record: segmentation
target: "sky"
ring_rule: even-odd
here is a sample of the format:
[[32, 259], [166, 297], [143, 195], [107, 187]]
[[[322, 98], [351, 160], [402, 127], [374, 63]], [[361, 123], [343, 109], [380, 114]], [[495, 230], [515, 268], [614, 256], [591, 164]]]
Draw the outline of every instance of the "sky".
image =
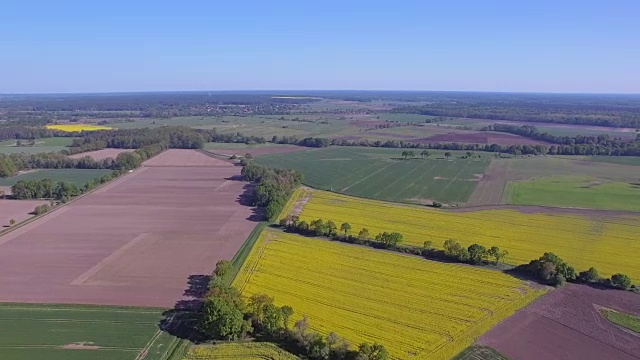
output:
[[306, 1], [252, 0], [164, 1], [160, 0], [58, 1], [3, 0], [0, 4], [0, 93], [54, 93], [207, 90], [327, 90], [331, 89], [607, 93], [640, 93], [640, 0], [494, 1], [490, 0], [410, 1], [340, 0]]

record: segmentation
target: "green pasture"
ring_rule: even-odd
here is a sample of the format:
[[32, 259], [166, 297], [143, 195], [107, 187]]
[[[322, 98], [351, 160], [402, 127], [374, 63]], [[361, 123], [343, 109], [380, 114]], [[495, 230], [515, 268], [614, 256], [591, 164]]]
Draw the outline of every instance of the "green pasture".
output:
[[0, 178], [0, 186], [11, 186], [20, 180], [39, 180], [49, 178], [55, 182], [62, 181], [67, 181], [82, 186], [87, 182], [96, 178], [101, 177], [112, 172], [112, 170], [106, 169], [40, 169], [5, 178]]
[[[291, 168], [299, 170], [304, 174], [306, 184], [313, 187], [361, 197], [390, 201], [425, 203], [435, 200], [448, 204], [465, 202], [476, 187], [478, 179], [490, 161], [491, 154], [482, 153], [480, 159], [460, 159], [464, 152], [450, 152], [455, 155], [446, 160], [443, 151], [431, 151], [432, 155], [428, 159], [417, 158], [405, 160], [401, 157], [402, 149], [367, 148], [359, 147], [337, 147], [309, 151], [258, 156], [256, 160], [258, 164], [280, 168]], [[413, 150], [418, 154], [422, 150]]]
[[614, 181], [609, 181], [595, 178], [572, 176], [556, 176], [554, 177], [544, 177], [531, 180], [509, 182], [506, 188], [504, 202], [512, 204], [527, 205], [542, 205], [564, 207], [588, 208], [608, 210], [640, 211], [640, 183], [633, 183]]
[[[166, 359], [168, 354], [178, 343], [177, 339], [165, 333], [159, 331], [158, 325], [162, 318], [162, 310], [137, 308], [65, 305], [0, 304], [0, 358], [16, 360], [29, 359], [68, 360], [134, 359], [157, 360]], [[140, 358], [137, 356], [146, 349], [148, 354]]]
[[[0, 153], [6, 154], [17, 153], [29, 153], [56, 152], [63, 150], [70, 146], [74, 138], [66, 137], [56, 137], [54, 138], [45, 138], [37, 139], [34, 146], [16, 146], [17, 142], [16, 140], [10, 140], [0, 141]], [[22, 141], [26, 143], [27, 139]]]
[[[594, 162], [608, 163], [613, 164], [623, 165], [636, 166], [640, 166], [640, 157], [622, 156], [593, 156], [588, 159]], [[640, 179], [640, 174], [639, 177]]]

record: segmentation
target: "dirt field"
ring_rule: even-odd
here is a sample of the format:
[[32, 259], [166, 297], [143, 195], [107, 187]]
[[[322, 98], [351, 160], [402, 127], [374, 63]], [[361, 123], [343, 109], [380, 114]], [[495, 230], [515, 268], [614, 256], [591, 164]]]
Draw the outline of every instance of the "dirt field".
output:
[[523, 360], [546, 359], [580, 359], [584, 360], [615, 359], [631, 360], [640, 358], [640, 339], [637, 334], [632, 334], [612, 324], [599, 313], [598, 308], [603, 307], [640, 315], [640, 302], [637, 294], [613, 290], [599, 290], [587, 286], [570, 284], [563, 288], [555, 290], [539, 299], [531, 305], [499, 324], [478, 340], [480, 344], [492, 347], [510, 358]]
[[0, 301], [11, 302], [70, 303], [169, 307], [182, 298], [190, 275], [210, 275], [218, 260], [232, 258], [255, 225], [253, 209], [239, 203], [247, 184], [230, 178], [239, 175], [241, 168], [193, 150], [169, 150], [151, 160], [142, 168], [40, 219], [0, 237]]
[[420, 142], [431, 143], [447, 143], [451, 142], [466, 143], [490, 144], [507, 145], [548, 145], [547, 143], [540, 141], [530, 139], [520, 136], [502, 133], [486, 132], [465, 133], [453, 132], [452, 133], [436, 135], [428, 138], [420, 139]]
[[103, 150], [92, 151], [71, 155], [68, 157], [72, 158], [77, 159], [89, 156], [95, 160], [102, 160], [107, 158], [111, 158], [115, 159], [120, 153], [127, 152], [132, 152], [134, 149], [116, 149], [108, 148]]
[[508, 171], [507, 167], [508, 163], [504, 161], [495, 160], [490, 163], [467, 203], [468, 206], [489, 205], [498, 205], [502, 203], [503, 192], [508, 180]]
[[5, 230], [9, 223], [10, 219], [14, 219], [18, 223], [32, 216], [30, 213], [34, 210], [36, 206], [49, 203], [48, 201], [32, 200], [8, 200], [0, 199], [0, 231]]
[[277, 146], [261, 147], [241, 149], [228, 149], [224, 148], [208, 149], [207, 151], [215, 154], [228, 155], [233, 155], [242, 156], [249, 152], [253, 156], [281, 153], [286, 153], [309, 150], [310, 149], [300, 146], [293, 146]]

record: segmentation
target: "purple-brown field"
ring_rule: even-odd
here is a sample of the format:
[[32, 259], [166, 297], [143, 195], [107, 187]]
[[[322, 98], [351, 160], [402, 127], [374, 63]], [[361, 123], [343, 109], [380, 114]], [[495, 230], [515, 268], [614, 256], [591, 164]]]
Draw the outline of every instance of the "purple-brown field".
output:
[[613, 324], [601, 315], [599, 309], [608, 308], [640, 316], [640, 302], [639, 295], [624, 291], [595, 289], [584, 285], [568, 285], [563, 288], [555, 290], [539, 299], [531, 305], [502, 322], [478, 340], [480, 344], [490, 346], [510, 358], [526, 360], [543, 359], [551, 360], [570, 359], [592, 360], [609, 359], [631, 360], [640, 358], [640, 339], [638, 335], [624, 330]]
[[73, 303], [169, 307], [182, 298], [190, 275], [210, 275], [218, 260], [232, 258], [256, 224], [251, 219], [254, 210], [239, 203], [247, 183], [231, 179], [240, 174], [240, 168], [192, 150], [170, 150], [150, 160], [140, 169], [92, 193], [0, 238], [0, 302]]
[[8, 226], [11, 219], [14, 219], [18, 223], [31, 217], [36, 206], [49, 203], [48, 201], [38, 200], [10, 200], [0, 199], [0, 230], [4, 230], [4, 227]]

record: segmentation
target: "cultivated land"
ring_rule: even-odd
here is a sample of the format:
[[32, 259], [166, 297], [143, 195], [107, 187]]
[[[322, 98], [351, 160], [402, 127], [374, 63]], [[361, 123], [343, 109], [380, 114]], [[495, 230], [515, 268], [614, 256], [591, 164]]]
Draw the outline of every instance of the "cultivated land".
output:
[[204, 148], [208, 151], [215, 154], [243, 156], [248, 153], [254, 156], [269, 154], [284, 153], [309, 150], [308, 148], [294, 145], [283, 145], [271, 143], [257, 144], [231, 143], [206, 143]]
[[[489, 162], [488, 155], [482, 154], [484, 158], [476, 159], [444, 158], [444, 151], [431, 151], [432, 155], [427, 159], [415, 158], [406, 160], [401, 157], [402, 149], [361, 148], [357, 147], [341, 147], [282, 154], [265, 155], [255, 158], [258, 164], [281, 168], [292, 168], [302, 171], [305, 183], [310, 186], [356, 196], [391, 201], [429, 203], [436, 200], [446, 203], [463, 203], [469, 198]], [[462, 156], [462, 152], [451, 152], [457, 156]]]
[[82, 158], [88, 156], [96, 160], [102, 160], [107, 158], [111, 158], [115, 159], [120, 153], [128, 152], [132, 152], [134, 149], [114, 149], [109, 148], [105, 149], [87, 152], [75, 154], [68, 157], [76, 159]]
[[638, 295], [628, 292], [612, 290], [601, 290], [582, 285], [569, 284], [564, 287], [551, 292], [495, 327], [479, 340], [480, 344], [491, 346], [503, 354], [513, 359], [532, 360], [542, 359], [557, 360], [570, 358], [590, 360], [609, 359], [631, 360], [640, 358], [640, 342], [637, 335], [622, 329], [608, 321], [600, 312], [602, 308], [608, 308], [633, 314], [640, 315]]
[[210, 275], [218, 260], [233, 257], [255, 225], [251, 220], [254, 210], [239, 203], [246, 183], [230, 179], [239, 175], [240, 168], [193, 150], [169, 150], [146, 162], [143, 167], [39, 219], [0, 237], [0, 302], [46, 302], [169, 307], [182, 298], [190, 275]]
[[628, 274], [636, 282], [640, 281], [640, 268], [637, 263], [640, 258], [640, 215], [635, 214], [580, 211], [559, 211], [550, 214], [547, 209], [526, 208], [531, 212], [526, 213], [513, 209], [497, 209], [478, 211], [448, 211], [362, 199], [316, 190], [302, 210], [301, 219], [309, 222], [315, 219], [332, 220], [336, 223], [349, 222], [355, 234], [362, 228], [368, 228], [372, 236], [383, 231], [403, 233], [405, 243], [422, 246], [425, 241], [432, 241], [434, 246], [440, 248], [445, 240], [452, 239], [466, 247], [476, 242], [487, 247], [495, 245], [510, 252], [505, 262], [517, 265], [538, 258], [545, 252], [553, 252], [567, 261], [579, 271], [595, 266], [603, 275], [608, 276], [618, 272]]
[[324, 334], [334, 331], [356, 345], [365, 341], [383, 343], [395, 359], [427, 358], [432, 359], [447, 359], [460, 352], [491, 327], [520, 308], [524, 307], [544, 291], [532, 289], [524, 282], [500, 272], [460, 265], [434, 262], [415, 257], [267, 230], [261, 236], [234, 282], [245, 296], [263, 292], [274, 297], [277, 304], [291, 305], [295, 311], [294, 318], [299, 319], [304, 314], [308, 315], [311, 327]]
[[32, 216], [31, 212], [33, 212], [36, 206], [49, 203], [48, 201], [34, 200], [10, 200], [0, 199], [0, 231], [4, 230], [8, 226], [11, 219], [14, 219], [18, 223]]
[[529, 205], [544, 205], [566, 207], [588, 208], [609, 210], [640, 211], [640, 177], [637, 183], [611, 182], [590, 178], [565, 176], [567, 177], [546, 177], [532, 180], [509, 182], [506, 188], [504, 202], [512, 204]]
[[240, 360], [295, 360], [300, 358], [281, 349], [274, 344], [262, 342], [254, 343], [225, 343], [212, 346], [193, 346], [183, 360], [213, 360], [217, 359]]
[[135, 360], [163, 360], [176, 339], [158, 330], [158, 324], [162, 318], [160, 309], [95, 307], [91, 306], [80, 306], [12, 304], [1, 304], [0, 309], [0, 358], [15, 360], [45, 359], [50, 360], [105, 360], [110, 359]]
[[79, 186], [83, 185], [87, 182], [111, 173], [113, 170], [105, 169], [39, 169], [25, 172], [18, 175], [6, 178], [0, 178], [0, 186], [11, 186], [20, 180], [33, 180], [50, 179], [54, 181], [54, 182], [63, 181], [74, 183]]
[[51, 125], [47, 125], [46, 128], [50, 129], [63, 131], [68, 132], [94, 131], [99, 130], [108, 130], [112, 129], [111, 127], [95, 125], [93, 124], [87, 124], [81, 123], [83, 124], [65, 124]]
[[[10, 140], [0, 141], [0, 153], [8, 154], [13, 153], [31, 153], [54, 152], [60, 151], [65, 149], [72, 144], [73, 138], [61, 137], [56, 138], [41, 138], [36, 140], [34, 146], [17, 146], [17, 140]], [[27, 143], [27, 140], [22, 141]]]

